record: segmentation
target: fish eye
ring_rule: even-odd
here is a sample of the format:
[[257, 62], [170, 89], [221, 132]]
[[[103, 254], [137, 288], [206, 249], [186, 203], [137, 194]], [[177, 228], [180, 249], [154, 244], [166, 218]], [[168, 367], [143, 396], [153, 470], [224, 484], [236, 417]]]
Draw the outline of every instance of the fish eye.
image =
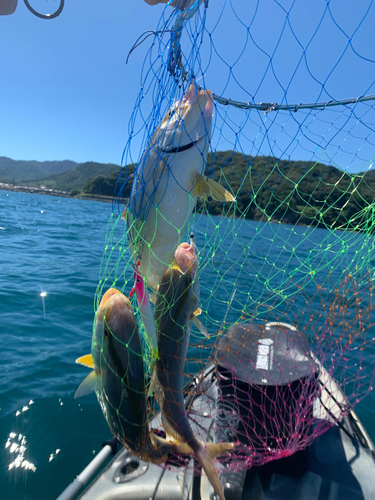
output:
[[170, 118], [175, 114], [176, 110], [176, 108], [174, 108], [170, 110], [168, 114], [168, 118]]
[[141, 279], [139, 278], [137, 278], [136, 281], [137, 283], [141, 283]]
[[109, 331], [108, 327], [105, 327], [104, 330], [104, 335], [107, 339], [109, 335]]

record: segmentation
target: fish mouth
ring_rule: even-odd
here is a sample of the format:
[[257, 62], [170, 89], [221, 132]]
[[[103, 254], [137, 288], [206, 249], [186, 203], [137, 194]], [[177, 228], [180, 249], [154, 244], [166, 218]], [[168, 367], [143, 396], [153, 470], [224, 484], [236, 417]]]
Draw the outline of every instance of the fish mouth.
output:
[[175, 254], [175, 259], [182, 272], [185, 273], [190, 269], [193, 273], [197, 271], [198, 263], [197, 256], [195, 251], [195, 247], [193, 241], [191, 244], [184, 242], [176, 249]]
[[118, 290], [114, 288], [109, 288], [105, 293], [100, 302], [99, 310], [108, 317], [113, 314], [114, 310], [119, 308], [123, 309], [126, 305], [132, 312], [132, 308], [130, 300], [123, 294]]
[[212, 117], [214, 107], [213, 104], [213, 93], [209, 90], [204, 89], [197, 91], [196, 85], [191, 84], [188, 91], [187, 95], [183, 97], [182, 102], [184, 109], [182, 115], [182, 119], [185, 120], [194, 107], [198, 105], [199, 111], [203, 111], [203, 114], [206, 119]]
[[188, 149], [205, 137], [207, 144], [211, 134], [212, 120], [214, 110], [213, 95], [210, 90], [203, 89], [198, 91], [195, 84], [191, 83], [187, 92], [181, 99], [171, 106], [158, 127], [152, 138], [152, 143], [156, 145], [162, 150], [169, 153], [179, 151], [183, 148]]
[[196, 107], [200, 114], [202, 111], [205, 119], [212, 118], [214, 106], [213, 103], [213, 95], [210, 90], [204, 89], [197, 91], [196, 85], [191, 84], [187, 93], [183, 96], [181, 100], [176, 103], [174, 107], [173, 105], [163, 120], [164, 125], [176, 121], [175, 115], [180, 120], [185, 121], [194, 108]]

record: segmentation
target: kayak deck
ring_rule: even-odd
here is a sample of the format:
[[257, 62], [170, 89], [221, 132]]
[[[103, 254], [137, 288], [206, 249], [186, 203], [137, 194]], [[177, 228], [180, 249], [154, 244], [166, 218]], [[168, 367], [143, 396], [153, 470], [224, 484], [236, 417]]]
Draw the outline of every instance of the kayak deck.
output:
[[[368, 435], [354, 412], [350, 412], [323, 434], [317, 437], [310, 446], [287, 457], [245, 470], [235, 471], [217, 463], [226, 500], [373, 500], [375, 496], [375, 448]], [[124, 448], [114, 458], [97, 478], [80, 496], [81, 500], [213, 500], [213, 489], [205, 475], [194, 475], [193, 458], [177, 467], [159, 466], [147, 463], [132, 456]], [[210, 364], [200, 379], [195, 378], [190, 385], [190, 390], [195, 385], [200, 390], [188, 392], [196, 395], [185, 400], [189, 410], [189, 417], [193, 430], [201, 440], [212, 441], [214, 437], [212, 432], [218, 388], [215, 366]], [[329, 375], [320, 364], [321, 371], [319, 377], [324, 384], [320, 399], [321, 404], [314, 405], [314, 412], [332, 423], [334, 416], [339, 415], [346, 398]], [[151, 423], [151, 427], [160, 429], [161, 423], [160, 414]]]

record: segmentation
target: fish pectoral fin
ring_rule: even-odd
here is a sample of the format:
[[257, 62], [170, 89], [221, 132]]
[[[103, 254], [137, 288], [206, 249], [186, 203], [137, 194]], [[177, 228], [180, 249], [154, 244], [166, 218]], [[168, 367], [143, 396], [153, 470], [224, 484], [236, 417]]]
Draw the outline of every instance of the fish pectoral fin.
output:
[[194, 185], [190, 193], [194, 197], [206, 198], [210, 195], [213, 200], [221, 202], [231, 202], [235, 201], [234, 196], [227, 190], [217, 182], [210, 178], [206, 180], [203, 176], [198, 173], [196, 173], [194, 180]]
[[81, 357], [76, 359], [75, 363], [80, 364], [88, 368], [94, 369], [95, 368], [92, 356], [93, 355], [89, 354], [87, 355], [81, 356]]
[[207, 330], [203, 324], [195, 315], [195, 312], [191, 319], [192, 322], [205, 337], [210, 338], [210, 337]]
[[213, 179], [209, 178], [207, 181], [211, 189], [211, 196], [215, 201], [224, 202], [231, 202], [235, 201], [235, 199], [233, 195], [227, 190], [225, 188], [215, 181]]
[[75, 393], [74, 398], [75, 399], [91, 394], [95, 389], [98, 382], [98, 379], [100, 375], [97, 371], [93, 370], [83, 381], [80, 385]]
[[198, 173], [196, 173], [194, 180], [194, 185], [190, 193], [193, 197], [208, 198], [206, 197], [211, 196], [211, 188], [209, 184], [205, 179], [203, 176]]

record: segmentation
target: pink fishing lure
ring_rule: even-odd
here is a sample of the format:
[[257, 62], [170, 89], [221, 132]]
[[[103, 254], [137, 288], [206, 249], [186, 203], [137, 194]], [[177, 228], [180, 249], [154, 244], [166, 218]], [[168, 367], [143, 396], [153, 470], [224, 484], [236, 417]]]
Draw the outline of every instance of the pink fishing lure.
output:
[[157, 356], [157, 341], [156, 332], [152, 308], [151, 304], [144, 280], [140, 274], [139, 271], [140, 262], [137, 262], [134, 266], [134, 285], [132, 291], [129, 296], [131, 297], [135, 290], [139, 310], [143, 323], [146, 335], [151, 346], [152, 350], [153, 357]]

